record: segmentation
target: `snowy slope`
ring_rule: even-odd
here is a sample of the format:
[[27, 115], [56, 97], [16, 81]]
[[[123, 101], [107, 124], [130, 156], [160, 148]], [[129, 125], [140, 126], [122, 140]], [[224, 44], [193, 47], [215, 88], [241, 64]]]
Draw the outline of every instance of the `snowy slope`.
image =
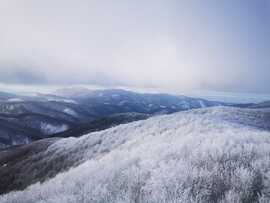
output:
[[[86, 135], [79, 138], [72, 138], [62, 139], [49, 146], [44, 155], [48, 154], [47, 163], [54, 157], [69, 154], [68, 160], [62, 159], [63, 164], [67, 162], [75, 166], [68, 171], [60, 174], [53, 178], [41, 184], [37, 183], [20, 192], [12, 192], [0, 197], [0, 203], [21, 202], [19, 203], [42, 202], [92, 202], [115, 202], [119, 203], [130, 202], [168, 203], [177, 202], [253, 202], [257, 201], [269, 203], [270, 185], [270, 133], [262, 122], [269, 122], [267, 115], [262, 111], [221, 107], [212, 108], [195, 110], [151, 118], [145, 121], [140, 121], [120, 126], [103, 131]], [[74, 163], [83, 163], [78, 166]]]
[[[231, 105], [221, 102], [217, 102], [209, 101], [197, 98], [191, 98], [183, 96], [179, 96], [164, 94], [143, 94], [122, 90], [98, 90], [94, 91], [86, 89], [78, 89], [77, 91], [72, 89], [67, 89], [59, 96], [48, 94], [42, 94], [36, 93], [32, 95], [0, 93], [0, 148], [4, 148], [16, 144], [24, 144], [32, 141], [49, 137], [54, 137], [56, 133], [60, 136], [58, 133], [69, 134], [70, 131], [76, 131], [78, 127], [81, 128], [93, 121], [99, 119], [125, 113], [136, 113], [148, 115], [168, 114], [180, 111], [222, 105], [226, 106]], [[76, 133], [70, 136], [78, 136]], [[9, 124], [8, 129], [5, 123]]]

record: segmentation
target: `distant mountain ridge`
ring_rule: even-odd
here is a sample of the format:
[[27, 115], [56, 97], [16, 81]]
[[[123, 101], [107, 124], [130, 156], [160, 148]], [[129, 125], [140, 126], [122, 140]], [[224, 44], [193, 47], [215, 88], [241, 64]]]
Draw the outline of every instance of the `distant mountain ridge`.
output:
[[216, 106], [228, 106], [233, 105], [228, 103], [211, 101], [195, 98], [165, 94], [145, 94], [117, 89], [98, 90], [78, 89], [71, 89], [58, 90], [53, 94], [45, 94], [19, 95], [0, 92], [0, 147], [3, 147], [20, 144], [25, 144], [37, 140], [50, 137], [61, 137], [78, 136], [84, 133], [102, 130], [118, 124], [144, 119], [154, 115], [167, 114], [185, 110]]

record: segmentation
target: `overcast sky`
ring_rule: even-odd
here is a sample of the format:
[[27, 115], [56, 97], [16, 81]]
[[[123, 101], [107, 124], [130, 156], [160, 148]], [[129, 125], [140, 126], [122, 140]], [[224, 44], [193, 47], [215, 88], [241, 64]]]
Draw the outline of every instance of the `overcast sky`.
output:
[[79, 84], [103, 85], [112, 87], [117, 86], [134, 86], [146, 88], [165, 88], [176, 91], [186, 91], [190, 89], [204, 89], [226, 91], [237, 91], [261, 93], [270, 93], [270, 0], [264, 0], [192, 0], [110, 0], [1, 0], [0, 8], [0, 83], [9, 84], [54, 85]]

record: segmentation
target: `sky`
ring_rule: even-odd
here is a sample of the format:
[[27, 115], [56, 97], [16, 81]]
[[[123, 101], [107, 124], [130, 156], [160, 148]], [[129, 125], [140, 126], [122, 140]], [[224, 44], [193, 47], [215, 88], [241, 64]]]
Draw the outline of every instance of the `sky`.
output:
[[96, 85], [112, 87], [121, 86], [147, 88], [161, 88], [176, 92], [189, 91], [198, 89], [220, 91], [261, 93], [270, 94], [270, 0], [203, 0], [111, 0], [1, 0], [0, 5], [0, 81], [1, 85], [30, 85], [34, 86], [47, 85]]

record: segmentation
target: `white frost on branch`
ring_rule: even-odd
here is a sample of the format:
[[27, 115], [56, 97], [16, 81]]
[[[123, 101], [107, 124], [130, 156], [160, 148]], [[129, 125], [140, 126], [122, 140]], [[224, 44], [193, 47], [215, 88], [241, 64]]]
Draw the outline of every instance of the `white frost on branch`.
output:
[[78, 159], [85, 159], [84, 163], [66, 172], [60, 174], [44, 183], [38, 183], [31, 186], [24, 191], [12, 192], [0, 198], [1, 203], [19, 202], [24, 203], [33, 202], [37, 203], [62, 202], [82, 203], [84, 202], [99, 203], [103, 202], [114, 203], [134, 202], [139, 203], [157, 203], [196, 202], [269, 202], [270, 186], [270, 133], [245, 125], [244, 122], [249, 122], [250, 112], [231, 108], [218, 107], [214, 108], [195, 110], [151, 118], [145, 121], [141, 121], [119, 126], [105, 131], [90, 134], [77, 138], [63, 139], [57, 142], [48, 149], [59, 153], [63, 150], [78, 150]]

